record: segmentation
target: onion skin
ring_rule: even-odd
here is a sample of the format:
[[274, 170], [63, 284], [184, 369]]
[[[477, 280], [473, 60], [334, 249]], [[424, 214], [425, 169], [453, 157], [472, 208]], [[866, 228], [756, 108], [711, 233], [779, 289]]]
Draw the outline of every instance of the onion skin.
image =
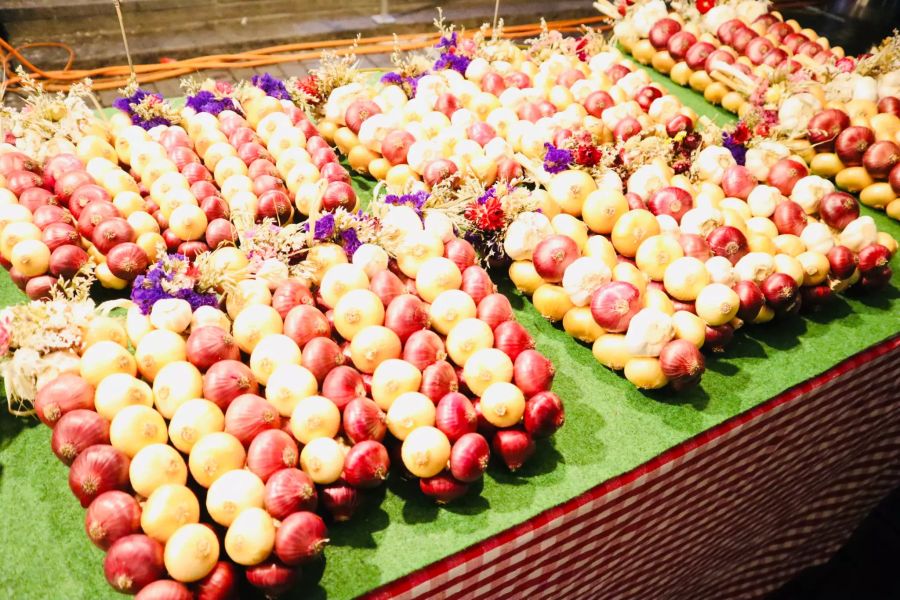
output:
[[317, 506], [317, 494], [315, 485], [311, 478], [304, 472], [296, 468], [288, 468], [277, 471], [271, 475], [266, 483], [264, 502], [265, 508], [273, 518], [284, 520], [290, 515], [299, 511], [315, 511]]
[[362, 489], [369, 489], [377, 487], [383, 483], [387, 476], [390, 466], [390, 459], [386, 449], [379, 441], [367, 440], [355, 444], [346, 454], [342, 477], [351, 486]]
[[196, 600], [236, 600], [238, 597], [237, 580], [237, 572], [234, 564], [226, 561], [219, 561], [210, 573], [194, 585], [194, 590], [196, 594]]
[[320, 495], [322, 506], [333, 519], [337, 522], [347, 521], [352, 517], [359, 505], [360, 498], [357, 489], [340, 480], [334, 483], [323, 486], [320, 490]]
[[526, 350], [533, 349], [535, 345], [534, 339], [522, 325], [516, 321], [507, 321], [498, 325], [494, 331], [494, 347], [502, 351], [508, 355], [511, 360], [515, 361], [520, 354]]
[[65, 414], [74, 410], [83, 409], [93, 410], [95, 389], [82, 377], [72, 374], [63, 374], [41, 387], [36, 394], [34, 405], [35, 411], [39, 419], [46, 425], [52, 428]]
[[294, 585], [299, 575], [299, 571], [272, 559], [268, 559], [260, 563], [246, 568], [245, 575], [248, 582], [263, 592], [267, 598], [277, 598], [291, 589]]
[[123, 491], [111, 490], [97, 496], [88, 508], [85, 518], [85, 530], [89, 538], [95, 545], [103, 550], [107, 550], [119, 539], [125, 536], [141, 532], [141, 508], [135, 498]]
[[661, 367], [663, 372], [674, 389], [679, 391], [697, 384], [705, 370], [705, 359], [696, 346], [688, 340], [676, 339], [667, 343], [663, 348], [659, 357]]
[[535, 438], [544, 438], [552, 435], [563, 426], [565, 419], [565, 414], [562, 402], [558, 395], [549, 391], [542, 391], [532, 396], [526, 401], [524, 417], [524, 429]]
[[154, 581], [162, 578], [165, 573], [163, 557], [163, 547], [160, 543], [145, 535], [139, 534], [122, 537], [112, 545], [104, 560], [104, 571], [107, 580], [112, 587], [121, 593], [134, 594]]
[[445, 471], [435, 476], [421, 479], [420, 478], [419, 483], [421, 491], [427, 496], [432, 498], [440, 505], [446, 504], [464, 495], [468, 490], [468, 484], [457, 480], [449, 473]]
[[129, 484], [129, 471], [130, 461], [126, 455], [110, 445], [99, 444], [90, 447], [83, 451], [75, 460], [69, 473], [69, 487], [80, 501], [83, 507], [87, 507], [95, 498], [106, 491], [127, 489]]
[[249, 446], [246, 460], [248, 469], [259, 477], [265, 483], [276, 472], [282, 469], [296, 467], [299, 459], [299, 449], [293, 438], [287, 433], [278, 429], [273, 429], [260, 432], [254, 437]]
[[58, 421], [51, 436], [51, 448], [55, 455], [66, 465], [71, 465], [78, 455], [87, 448], [96, 444], [109, 444], [109, 423], [93, 410], [78, 409], [67, 413]]
[[386, 415], [374, 401], [364, 397], [351, 400], [344, 408], [342, 418], [344, 432], [355, 445], [368, 439], [379, 442], [384, 439], [387, 430], [386, 421]]
[[498, 430], [494, 435], [492, 443], [492, 450], [500, 458], [510, 471], [516, 471], [535, 453], [535, 444], [531, 435], [522, 429], [511, 428]]
[[295, 566], [310, 562], [320, 556], [328, 541], [327, 536], [327, 529], [323, 520], [317, 515], [308, 511], [294, 513], [284, 519], [276, 534], [274, 551], [278, 558], [287, 565]]

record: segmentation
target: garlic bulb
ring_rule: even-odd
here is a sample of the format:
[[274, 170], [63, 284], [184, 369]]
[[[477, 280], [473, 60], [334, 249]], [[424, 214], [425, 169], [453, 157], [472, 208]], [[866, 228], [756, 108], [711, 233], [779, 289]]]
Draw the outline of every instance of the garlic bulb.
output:
[[444, 212], [438, 211], [430, 210], [426, 212], [424, 219], [424, 230], [429, 232], [440, 238], [445, 244], [455, 237], [453, 225], [448, 216]]
[[734, 271], [741, 280], [748, 280], [759, 284], [774, 272], [775, 266], [773, 255], [763, 252], [750, 252], [741, 258], [734, 267]]
[[732, 286], [739, 280], [731, 263], [727, 258], [720, 256], [714, 256], [705, 261], [705, 265], [710, 277], [710, 281], [714, 283], [720, 283], [728, 286]]
[[384, 114], [400, 108], [405, 105], [408, 100], [404, 91], [399, 86], [393, 85], [389, 85], [384, 88], [377, 94], [373, 100], [381, 109]]
[[755, 0], [744, 0], [736, 4], [737, 15], [744, 23], [752, 23], [759, 17], [769, 11], [768, 3], [766, 2]]
[[789, 96], [783, 102], [779, 110], [778, 116], [780, 126], [788, 130], [795, 130], [806, 129], [809, 121], [814, 115], [822, 109], [822, 105], [818, 98], [809, 93], [802, 93]]
[[818, 253], [825, 254], [835, 245], [834, 238], [829, 227], [823, 223], [818, 222], [808, 223], [801, 233], [800, 237], [809, 251]]
[[612, 276], [611, 269], [598, 257], [580, 257], [571, 263], [566, 269], [563, 275], [562, 286], [575, 306], [588, 306], [595, 290], [601, 286], [610, 282]]
[[759, 143], [758, 145], [748, 149], [746, 154], [745, 165], [752, 175], [760, 181], [766, 181], [771, 166], [780, 159], [790, 155], [790, 150], [781, 143], [767, 140]]
[[552, 117], [557, 126], [565, 129], [576, 130], [582, 127], [583, 120], [587, 113], [583, 106], [574, 102], [560, 112], [558, 112]]
[[697, 156], [696, 163], [698, 176], [704, 180], [710, 181], [718, 185], [721, 183], [725, 170], [730, 167], [736, 165], [736, 161], [729, 150], [720, 146], [708, 146], [702, 150]]
[[878, 98], [884, 98], [889, 96], [900, 97], [900, 71], [895, 70], [884, 74], [879, 77], [877, 90]]
[[602, 73], [618, 62], [622, 58], [622, 54], [616, 49], [610, 49], [601, 52], [593, 56], [589, 62], [589, 66], [592, 73]]
[[625, 344], [628, 351], [632, 356], [655, 357], [659, 355], [662, 349], [674, 336], [674, 327], [670, 316], [658, 309], [652, 308], [644, 308], [633, 317], [629, 323], [625, 338]]
[[629, 178], [627, 184], [627, 188], [628, 192], [634, 193], [645, 199], [649, 198], [658, 190], [668, 185], [668, 173], [659, 165], [654, 163], [644, 165], [638, 168]]
[[425, 167], [431, 162], [441, 157], [441, 146], [433, 141], [427, 141], [423, 140], [414, 142], [409, 148], [407, 152], [407, 163], [412, 170], [420, 175], [424, 173]]
[[367, 118], [361, 125], [357, 136], [361, 144], [373, 152], [381, 153], [381, 142], [388, 133], [396, 127], [396, 119], [389, 114], [385, 113], [380, 113]]
[[479, 57], [477, 57], [470, 62], [465, 72], [465, 77], [467, 80], [479, 83], [482, 79], [490, 70], [490, 65], [486, 59]]
[[484, 146], [483, 151], [484, 156], [492, 161], [496, 162], [503, 158], [510, 157], [513, 155], [513, 151], [508, 142], [502, 137], [495, 137]]
[[289, 277], [288, 268], [287, 264], [278, 259], [271, 258], [265, 259], [255, 273], [255, 279], [265, 282], [269, 289], [273, 291]]
[[200, 306], [193, 313], [190, 327], [192, 331], [203, 326], [215, 326], [220, 328], [227, 332], [231, 331], [231, 321], [225, 313], [217, 308], [210, 306]]
[[126, 332], [132, 345], [136, 346], [145, 335], [154, 329], [154, 328], [148, 316], [143, 314], [137, 305], [133, 305], [127, 310], [125, 324]]
[[641, 69], [631, 72], [619, 79], [616, 83], [625, 93], [628, 98], [634, 98], [638, 91], [650, 83], [649, 77], [645, 71]]
[[462, 108], [453, 112], [451, 118], [450, 117], [452, 127], [464, 131], [478, 120], [477, 116], [472, 111]]
[[325, 106], [325, 118], [341, 125], [346, 125], [345, 116], [346, 110], [353, 101], [361, 97], [365, 97], [364, 86], [360, 83], [352, 83], [336, 88], [331, 92]]
[[352, 256], [351, 262], [362, 269], [370, 279], [380, 272], [387, 269], [389, 258], [385, 250], [376, 244], [366, 243], [359, 246]]
[[632, 43], [637, 41], [641, 36], [633, 20], [623, 20], [616, 21], [613, 30], [616, 38], [626, 43]]
[[808, 175], [798, 180], [795, 185], [791, 193], [791, 199], [802, 207], [807, 214], [815, 214], [818, 210], [821, 199], [826, 195], [835, 191], [835, 186], [831, 181], [815, 175]]
[[877, 229], [874, 220], [868, 216], [862, 216], [850, 222], [840, 234], [840, 243], [855, 252], [859, 252], [862, 248], [877, 242]]
[[582, 106], [586, 98], [595, 91], [599, 90], [599, 86], [596, 81], [589, 79], [577, 80], [571, 87], [570, 90], [576, 103]]
[[663, 0], [651, 0], [640, 5], [634, 12], [631, 20], [635, 27], [638, 34], [642, 37], [647, 37], [650, 29], [656, 22], [668, 16], [668, 10]]
[[680, 229], [682, 233], [688, 233], [700, 235], [705, 238], [712, 230], [723, 224], [724, 218], [721, 212], [712, 208], [693, 208], [686, 212], [682, 217], [680, 224]]
[[609, 190], [623, 192], [623, 183], [621, 177], [614, 170], [605, 170], [600, 176], [595, 179], [598, 189], [605, 190]]
[[[719, 4], [711, 8], [707, 13], [703, 15], [702, 20], [703, 26], [705, 31], [715, 34], [722, 24], [737, 17], [737, 12], [732, 4]], [[753, 20], [745, 22], [750, 23]]]
[[679, 113], [681, 106], [679, 100], [672, 95], [664, 95], [654, 100], [651, 104], [648, 110], [648, 114], [655, 122], [663, 124]]
[[382, 219], [382, 225], [387, 226], [394, 227], [403, 232], [423, 231], [424, 227], [421, 219], [414, 209], [407, 205], [389, 205], [388, 212]]
[[637, 102], [630, 100], [629, 101], [618, 103], [604, 110], [601, 116], [601, 119], [606, 127], [611, 130], [614, 130], [615, 126], [623, 119], [627, 117], [636, 117], [643, 112]]
[[156, 301], [151, 309], [150, 318], [151, 324], [158, 329], [164, 329], [179, 333], [184, 332], [191, 323], [192, 315], [192, 311], [190, 303], [182, 299], [168, 298]]
[[770, 217], [774, 212], [777, 205], [785, 199], [778, 189], [772, 186], [764, 185], [757, 185], [750, 193], [747, 198], [747, 204], [753, 217]]
[[501, 92], [499, 99], [502, 106], [515, 111], [525, 100], [523, 92], [519, 88], [511, 87]]
[[413, 100], [420, 100], [428, 105], [426, 107], [431, 108], [434, 104], [435, 100], [442, 94], [448, 91], [448, 85], [445, 79], [437, 75], [428, 74], [420, 78], [416, 87], [416, 96]]
[[872, 77], [868, 76], [861, 76], [854, 79], [853, 88], [853, 99], [866, 101], [877, 102], [879, 98], [878, 81]]
[[680, 228], [676, 220], [671, 215], [661, 214], [655, 216], [661, 233], [663, 234], [667, 234], [676, 236], [680, 234]]
[[550, 221], [543, 213], [531, 212], [523, 212], [518, 215], [508, 227], [504, 241], [504, 249], [513, 261], [523, 260], [531, 260], [533, 252], [538, 243], [555, 232]]

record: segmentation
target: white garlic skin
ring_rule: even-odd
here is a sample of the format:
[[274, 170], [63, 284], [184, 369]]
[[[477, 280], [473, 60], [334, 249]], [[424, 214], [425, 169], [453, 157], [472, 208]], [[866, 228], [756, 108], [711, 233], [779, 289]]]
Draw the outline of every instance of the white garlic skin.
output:
[[192, 315], [191, 305], [186, 300], [173, 298], [167, 298], [155, 302], [151, 310], [150, 319], [151, 324], [158, 329], [166, 329], [178, 333], [184, 332], [191, 323]]
[[596, 257], [580, 257], [571, 263], [564, 273], [562, 283], [564, 289], [575, 306], [587, 306], [590, 302], [594, 292], [599, 287], [610, 282], [612, 274], [608, 266], [600, 259]]
[[624, 343], [631, 356], [657, 357], [662, 349], [674, 336], [674, 328], [671, 317], [658, 309], [652, 308], [643, 308], [630, 320]]

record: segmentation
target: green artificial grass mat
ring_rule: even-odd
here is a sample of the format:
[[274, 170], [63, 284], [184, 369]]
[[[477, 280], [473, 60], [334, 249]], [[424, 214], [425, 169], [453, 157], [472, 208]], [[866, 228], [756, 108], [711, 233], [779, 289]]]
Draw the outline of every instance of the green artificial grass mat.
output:
[[[536, 338], [538, 348], [558, 366], [553, 389], [565, 400], [567, 423], [552, 439], [540, 442], [535, 457], [517, 474], [493, 463], [481, 486], [447, 507], [439, 507], [421, 495], [416, 484], [391, 477], [386, 487], [368, 495], [364, 506], [350, 522], [330, 526], [325, 568], [318, 564], [291, 595], [297, 598], [351, 598], [407, 574], [494, 535], [640, 465], [672, 447], [747, 410], [900, 331], [900, 260], [895, 256], [893, 286], [871, 297], [840, 297], [818, 313], [741, 330], [725, 355], [708, 358], [708, 369], [699, 388], [680, 394], [664, 391], [646, 394], [596, 362], [588, 348], [539, 316], [529, 301], [514, 289], [504, 273], [493, 273], [502, 292], [510, 296], [518, 318]], [[118, 597], [103, 580], [102, 553], [89, 542], [83, 530], [84, 511], [67, 488], [67, 469], [50, 453], [50, 430], [34, 419], [17, 419], [2, 411], [0, 418], [0, 546], [4, 551], [4, 565], [0, 572], [0, 596], [21, 599], [40, 598], [93, 599]], [[718, 113], [699, 96], [654, 73], [652, 78], [669, 88], [687, 104], [723, 123], [729, 113]], [[25, 299], [4, 274], [0, 278], [0, 304], [5, 305]], [[900, 239], [900, 224], [864, 207], [881, 229]], [[372, 183], [354, 175], [354, 184], [361, 195], [372, 189]]]

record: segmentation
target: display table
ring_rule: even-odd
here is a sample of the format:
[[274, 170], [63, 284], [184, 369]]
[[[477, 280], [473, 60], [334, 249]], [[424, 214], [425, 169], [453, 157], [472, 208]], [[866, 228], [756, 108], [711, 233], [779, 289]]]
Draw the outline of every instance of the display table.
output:
[[[900, 399], [894, 383], [900, 372], [900, 261], [894, 259], [894, 285], [877, 296], [840, 298], [822, 311], [798, 319], [743, 329], [725, 355], [710, 357], [701, 387], [683, 394], [643, 393], [596, 362], [589, 349], [543, 319], [499, 272], [494, 275], [511, 299], [519, 320], [535, 335], [538, 348], [558, 366], [554, 389], [566, 401], [567, 423], [519, 473], [494, 465], [486, 475], [483, 488], [446, 507], [438, 507], [420, 494], [415, 484], [395, 478], [349, 522], [330, 526], [325, 569], [313, 569], [292, 597], [330, 597], [555, 598], [568, 597], [659, 598], [754, 597], [774, 588], [802, 568], [827, 558], [885, 493], [900, 482]], [[5, 551], [0, 578], [0, 595], [18, 598], [116, 598], [102, 576], [102, 552], [89, 542], [83, 530], [84, 512], [67, 488], [67, 469], [50, 453], [48, 427], [3, 413], [0, 422], [0, 544]], [[721, 124], [727, 117], [692, 92], [677, 88], [679, 97]], [[864, 208], [884, 230], [900, 239], [900, 224]], [[0, 305], [23, 299], [3, 274]], [[664, 86], [676, 88], [668, 79], [653, 75]]]

